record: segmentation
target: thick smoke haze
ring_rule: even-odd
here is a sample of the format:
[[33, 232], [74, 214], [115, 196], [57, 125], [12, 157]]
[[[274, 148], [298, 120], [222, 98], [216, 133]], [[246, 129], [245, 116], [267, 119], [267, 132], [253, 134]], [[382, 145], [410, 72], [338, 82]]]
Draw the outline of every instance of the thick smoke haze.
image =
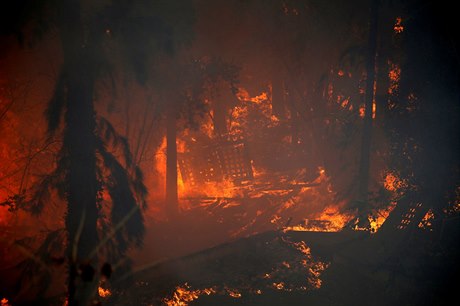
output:
[[378, 305], [442, 305], [459, 283], [452, 278], [458, 270], [459, 170], [460, 59], [454, 10], [444, 4], [421, 0], [395, 1], [373, 0], [339, 1], [294, 0], [189, 0], [167, 1], [83, 0], [41, 1], [13, 1], [0, 12], [0, 267], [0, 297], [2, 305], [236, 305], [365, 305], [371, 299]]

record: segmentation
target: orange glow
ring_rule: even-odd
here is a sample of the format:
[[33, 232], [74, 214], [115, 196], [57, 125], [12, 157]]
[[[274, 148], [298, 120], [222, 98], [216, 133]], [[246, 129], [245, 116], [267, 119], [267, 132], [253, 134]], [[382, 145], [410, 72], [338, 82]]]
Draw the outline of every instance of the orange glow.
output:
[[389, 63], [389, 70], [388, 75], [390, 82], [388, 90], [389, 95], [390, 94], [395, 94], [399, 88], [399, 84], [401, 75], [401, 68], [397, 64], [390, 62]]
[[177, 151], [178, 153], [182, 153], [186, 152], [186, 145], [185, 141], [179, 138], [176, 141], [177, 147]]
[[211, 109], [210, 114], [210, 116], [205, 116], [201, 123], [200, 129], [204, 134], [210, 138], [213, 138], [214, 136], [214, 125], [212, 119], [211, 119], [214, 115], [213, 111]]
[[364, 118], [365, 114], [365, 106], [363, 105], [362, 104], [359, 108], [359, 116], [362, 118]]
[[373, 87], [373, 93], [372, 110], [372, 119], [375, 119], [376, 117], [377, 104], [376, 100], [377, 86], [377, 80], [374, 80]]
[[105, 289], [99, 286], [98, 289], [98, 293], [100, 297], [105, 298], [110, 297], [112, 293], [111, 292], [109, 289]]
[[274, 114], [273, 116], [270, 89], [270, 85], [268, 90], [259, 94], [255, 96], [251, 96], [247, 90], [243, 88], [239, 88], [236, 95], [241, 104], [234, 107], [231, 112], [230, 124], [230, 133], [234, 135], [240, 135], [247, 122], [248, 116], [250, 111], [254, 111], [258, 113], [263, 115], [267, 121], [268, 126], [275, 126], [279, 124], [279, 119]]
[[383, 184], [385, 189], [392, 192], [396, 192], [408, 186], [406, 181], [402, 180], [395, 172], [388, 172], [385, 176]]
[[166, 154], [167, 141], [166, 136], [164, 136], [161, 143], [156, 152], [154, 157], [155, 159], [155, 168], [158, 174], [159, 180], [158, 180], [160, 185], [158, 189], [159, 190], [165, 190], [166, 168], [166, 163], [167, 159]]
[[[372, 110], [372, 119], [375, 119], [376, 117], [377, 104], [376, 100], [377, 84], [376, 80], [374, 80], [373, 87], [373, 91]], [[365, 104], [361, 104], [358, 109], [359, 113], [358, 113], [361, 118], [364, 118], [366, 114], [366, 108]], [[361, 93], [363, 94], [365, 93], [364, 88]]]
[[430, 231], [432, 231], [432, 223], [435, 217], [435, 216], [432, 210], [430, 209], [425, 215], [422, 219], [418, 225], [419, 228], [426, 229]]
[[377, 106], [375, 99], [373, 100], [372, 109], [372, 118], [374, 119], [376, 118], [376, 114]]
[[341, 100], [340, 104], [341, 102], [341, 107], [343, 108], [347, 108], [347, 105], [348, 107], [350, 101], [348, 97], [346, 98], [342, 100]]
[[226, 293], [227, 291], [228, 295], [234, 298], [238, 298], [242, 297], [242, 295], [239, 291], [234, 289], [226, 288]]
[[[320, 278], [321, 274], [329, 267], [329, 263], [318, 261], [313, 260], [312, 253], [311, 255], [311, 250], [303, 240], [299, 242], [288, 242], [300, 251], [305, 257], [302, 261], [302, 266], [308, 270], [311, 275], [308, 279], [309, 283], [315, 288], [318, 289], [322, 286], [322, 281]], [[306, 287], [301, 287], [300, 290], [306, 290]]]
[[0, 301], [0, 305], [3, 306], [11, 306], [11, 304], [10, 304], [8, 299], [4, 298], [3, 297]]
[[240, 106], [235, 106], [231, 111], [230, 127], [229, 130], [230, 134], [235, 135], [241, 135], [243, 132], [243, 128], [245, 124], [246, 119], [248, 115], [248, 106], [246, 105], [242, 105]]
[[194, 290], [189, 290], [192, 288], [186, 283], [182, 286], [178, 286], [170, 299], [166, 298], [162, 301], [168, 306], [187, 306], [191, 302], [197, 299], [202, 295], [208, 295], [215, 294], [216, 290], [213, 288], [209, 288]]
[[455, 199], [451, 200], [449, 204], [450, 207], [449, 208], [445, 208], [443, 211], [447, 214], [459, 213], [460, 211], [460, 187], [459, 185], [456, 189], [455, 194]]
[[396, 34], [399, 34], [403, 32], [404, 28], [404, 26], [402, 24], [402, 19], [401, 17], [397, 17], [395, 21], [395, 23], [393, 29]]
[[218, 197], [231, 198], [237, 195], [238, 191], [236, 186], [235, 185], [232, 180], [227, 179], [219, 182], [206, 182], [204, 185], [200, 186], [200, 193], [208, 197]]
[[251, 97], [249, 93], [246, 89], [242, 88], [238, 88], [238, 91], [236, 95], [238, 99], [239, 100], [243, 102], [252, 102], [258, 104], [260, 104], [268, 100], [269, 100], [269, 98], [267, 92], [263, 92], [256, 96], [252, 97]]
[[396, 207], [397, 203], [396, 201], [390, 201], [390, 205], [384, 208], [378, 210], [372, 213], [372, 216], [368, 216], [369, 223], [370, 225], [370, 229], [371, 233], [376, 233], [386, 220], [395, 207]]
[[284, 282], [280, 282], [278, 283], [274, 282], [273, 285], [273, 287], [279, 290], [283, 290], [285, 287], [285, 286]]
[[327, 207], [318, 215], [311, 219], [305, 219], [303, 224], [296, 225], [287, 227], [282, 230], [286, 232], [289, 231], [301, 231], [324, 232], [336, 232], [341, 231], [346, 224], [353, 219], [354, 215], [350, 213], [344, 213], [340, 212], [340, 207], [336, 205], [332, 205]]

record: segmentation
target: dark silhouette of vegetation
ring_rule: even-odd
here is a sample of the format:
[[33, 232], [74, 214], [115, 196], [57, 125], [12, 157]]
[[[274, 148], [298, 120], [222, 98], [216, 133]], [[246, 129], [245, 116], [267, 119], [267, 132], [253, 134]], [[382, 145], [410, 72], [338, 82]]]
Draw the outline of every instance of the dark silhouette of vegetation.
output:
[[[176, 12], [182, 12], [186, 1], [171, 4], [163, 3], [159, 5], [145, 1], [138, 1], [137, 6], [128, 1], [114, 1], [110, 6], [88, 7], [79, 1], [23, 1], [15, 8], [21, 17], [15, 22], [8, 25], [10, 32], [16, 33], [21, 43], [26, 39], [23, 30], [30, 25], [34, 31], [30, 37], [31, 42], [41, 38], [49, 28], [56, 28], [62, 46], [63, 62], [54, 93], [46, 112], [50, 134], [55, 133], [63, 121], [63, 141], [55, 171], [39, 183], [38, 189], [29, 202], [38, 213], [52, 194], [50, 189], [57, 189], [59, 195], [65, 199], [67, 206], [65, 229], [67, 249], [65, 253], [69, 267], [68, 284], [68, 305], [88, 305], [94, 297], [98, 280], [90, 270], [98, 266], [101, 257], [118, 266], [117, 273], [123, 270], [123, 260], [130, 245], [141, 246], [144, 229], [142, 211], [145, 206], [146, 189], [142, 181], [142, 172], [133, 162], [127, 140], [117, 133], [107, 120], [96, 116], [94, 104], [98, 80], [111, 72], [108, 44], [120, 42], [121, 54], [139, 81], [145, 82], [148, 74], [145, 63], [152, 59], [154, 54], [160, 52], [174, 52], [175, 44], [181, 40], [173, 40], [174, 30], [164, 18], [170, 13], [172, 18], [177, 18]], [[47, 239], [38, 253], [43, 256], [49, 244]], [[104, 193], [110, 197], [110, 206], [104, 199]], [[115, 157], [114, 152], [118, 152], [121, 160]], [[186, 18], [177, 20], [188, 22]], [[47, 282], [41, 282], [45, 287]]]

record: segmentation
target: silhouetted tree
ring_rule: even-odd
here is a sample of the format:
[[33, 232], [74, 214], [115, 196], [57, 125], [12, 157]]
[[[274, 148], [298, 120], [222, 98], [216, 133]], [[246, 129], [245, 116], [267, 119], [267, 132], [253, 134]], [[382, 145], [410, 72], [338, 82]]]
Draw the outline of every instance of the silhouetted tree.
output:
[[[460, 108], [459, 110], [460, 85], [458, 51], [459, 45], [457, 40], [453, 39], [458, 32], [454, 24], [455, 17], [443, 7], [429, 1], [413, 1], [404, 3], [401, 17], [403, 30], [398, 41], [400, 53], [397, 59], [401, 66], [401, 79], [399, 89], [390, 99], [391, 107], [386, 111], [385, 123], [391, 142], [390, 163], [393, 168], [399, 170], [402, 178], [408, 182], [411, 187], [398, 204], [402, 213], [418, 203], [422, 204], [416, 211], [409, 227], [413, 229], [417, 227], [421, 219], [430, 208], [434, 213], [436, 220], [441, 222], [445, 213], [453, 203], [460, 179], [459, 170], [460, 143], [458, 137]], [[388, 226], [393, 228], [399, 224], [393, 222], [388, 222]], [[434, 225], [441, 225], [437, 221]]]
[[[177, 34], [168, 22], [172, 20], [180, 20], [174, 25], [187, 23], [189, 18], [181, 19], [180, 12], [190, 15], [188, 1], [169, 3], [165, 1], [114, 1], [106, 5], [75, 0], [59, 1], [22, 1], [16, 8], [20, 18], [11, 26], [11, 32], [15, 32], [22, 43], [26, 38], [21, 30], [30, 24], [37, 35], [32, 36], [31, 43], [52, 27], [57, 30], [62, 49], [63, 61], [53, 95], [46, 113], [50, 133], [57, 132], [63, 115], [63, 144], [60, 152], [55, 171], [41, 182], [30, 202], [39, 207], [45, 204], [51, 194], [50, 189], [57, 188], [59, 194], [66, 200], [67, 210], [65, 218], [67, 247], [66, 255], [69, 263], [68, 294], [68, 305], [88, 305], [96, 292], [97, 277], [88, 271], [99, 268], [99, 259], [103, 256], [112, 263], [116, 263], [123, 258], [131, 245], [141, 245], [144, 228], [141, 210], [145, 203], [146, 190], [142, 182], [142, 172], [133, 162], [126, 139], [118, 134], [108, 121], [96, 116], [94, 105], [97, 81], [111, 73], [111, 67], [122, 59], [125, 67], [129, 67], [139, 81], [144, 82], [148, 76], [147, 63], [159, 52], [173, 52], [175, 47], [172, 37]], [[105, 193], [111, 198], [111, 206], [107, 205], [103, 199]], [[113, 150], [121, 155], [122, 161], [114, 157]], [[113, 54], [110, 47], [116, 47], [119, 53]]]
[[366, 60], [366, 76], [365, 99], [365, 111], [363, 128], [362, 133], [361, 152], [360, 157], [358, 183], [359, 184], [358, 197], [358, 214], [361, 223], [365, 224], [367, 221], [367, 215], [369, 211], [368, 202], [370, 166], [371, 143], [372, 139], [373, 116], [374, 90], [377, 43], [378, 30], [379, 8], [379, 0], [371, 0], [369, 16], [368, 42]]

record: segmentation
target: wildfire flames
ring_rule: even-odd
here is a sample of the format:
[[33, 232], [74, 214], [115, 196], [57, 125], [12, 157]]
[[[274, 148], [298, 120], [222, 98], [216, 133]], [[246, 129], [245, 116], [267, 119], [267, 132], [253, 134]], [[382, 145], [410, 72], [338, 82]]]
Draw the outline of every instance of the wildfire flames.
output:
[[[279, 290], [288, 292], [297, 291], [315, 290], [320, 288], [322, 284], [320, 277], [323, 271], [327, 268], [329, 264], [321, 261], [314, 260], [309, 247], [303, 241], [295, 242], [283, 238], [280, 242], [272, 241], [274, 247], [280, 244], [283, 245], [283, 252], [280, 256], [285, 256], [286, 261], [275, 262], [268, 272], [262, 273], [248, 279], [240, 280], [239, 287], [233, 287], [226, 285], [216, 285], [202, 289], [192, 289], [192, 286], [187, 283], [177, 287], [170, 297], [163, 299], [164, 305], [173, 306], [185, 306], [205, 295], [216, 295], [227, 296], [236, 299], [241, 298], [245, 295], [258, 295], [270, 290]], [[235, 275], [238, 279], [242, 275]]]
[[[324, 168], [319, 167], [316, 179], [309, 181], [285, 176], [277, 176], [256, 163], [253, 156], [248, 162], [248, 170], [244, 170], [244, 160], [248, 155], [244, 140], [239, 143], [226, 142], [222, 144], [233, 150], [241, 150], [241, 156], [231, 156], [236, 159], [225, 160], [227, 152], [216, 151], [204, 161], [207, 165], [197, 169], [197, 158], [194, 154], [198, 145], [197, 139], [203, 139], [203, 133], [208, 138], [207, 148], [199, 154], [207, 154], [219, 140], [215, 136], [212, 121], [206, 119], [197, 133], [188, 129], [181, 132], [177, 139], [178, 165], [178, 189], [180, 208], [183, 211], [195, 208], [206, 209], [217, 202], [222, 209], [247, 205], [242, 202], [253, 199], [275, 198], [280, 204], [267, 221], [273, 225], [286, 231], [314, 231], [337, 232], [356, 217], [352, 211], [343, 211], [344, 203], [335, 203], [334, 192]], [[239, 103], [233, 107], [227, 118], [227, 124], [229, 128], [229, 136], [234, 138], [251, 137], [250, 118], [256, 116], [259, 124], [267, 130], [279, 125], [280, 121], [273, 113], [270, 91], [252, 97], [243, 87], [236, 93]], [[304, 217], [294, 224], [283, 225], [288, 220], [290, 211], [295, 211], [298, 216], [300, 211], [300, 204], [310, 201], [327, 201], [322, 203], [323, 209], [313, 212], [304, 211]], [[370, 231], [375, 233], [388, 216], [395, 204], [394, 200], [386, 207], [375, 210], [369, 217]], [[163, 182], [166, 176], [166, 137], [164, 137], [156, 153], [156, 168]], [[398, 180], [395, 174], [389, 173], [384, 179], [383, 185], [389, 191], [395, 193], [404, 188], [404, 182]], [[255, 225], [265, 214], [264, 208], [257, 210], [257, 214], [239, 229], [234, 231], [233, 236], [242, 234]], [[395, 65], [389, 73], [394, 91], [399, 81], [399, 68]], [[235, 180], [245, 171], [250, 171], [249, 177], [241, 180]], [[348, 99], [340, 99], [341, 107], [348, 107]], [[344, 77], [346, 72], [339, 70], [337, 75]], [[225, 173], [225, 167], [237, 172]], [[220, 179], [215, 176], [219, 173], [225, 174]], [[373, 118], [376, 111], [374, 102], [373, 109]], [[364, 116], [364, 109], [360, 109], [361, 116]], [[200, 202], [200, 198], [209, 200]], [[356, 226], [355, 230], [362, 230]]]
[[402, 19], [401, 17], [397, 17], [395, 21], [394, 27], [393, 28], [395, 33], [398, 34], [402, 33], [404, 30], [404, 26], [402, 24]]
[[98, 289], [98, 295], [103, 298], [106, 298], [111, 296], [112, 294], [110, 290], [109, 289], [105, 289], [99, 286]]
[[[436, 305], [452, 286], [450, 275], [458, 271], [460, 207], [459, 119], [460, 68], [454, 20], [445, 5], [423, 1], [190, 1], [42, 1], [22, 0], [0, 13], [0, 169], [0, 306], [43, 304], [62, 305], [89, 304], [188, 306], [198, 304], [244, 304], [271, 299], [267, 304], [364, 304], [374, 298], [382, 305], [399, 305], [409, 301]], [[343, 298], [358, 291], [360, 300]]]
[[168, 306], [187, 306], [191, 302], [197, 299], [202, 295], [208, 295], [215, 294], [216, 290], [213, 288], [207, 288], [199, 290], [189, 290], [192, 288], [186, 283], [182, 286], [178, 286], [173, 294], [171, 298], [165, 298], [164, 303]]
[[430, 209], [425, 215], [421, 221], [418, 225], [419, 228], [427, 229], [431, 231], [432, 229], [431, 230], [432, 223], [435, 217], [435, 216], [432, 210]]

